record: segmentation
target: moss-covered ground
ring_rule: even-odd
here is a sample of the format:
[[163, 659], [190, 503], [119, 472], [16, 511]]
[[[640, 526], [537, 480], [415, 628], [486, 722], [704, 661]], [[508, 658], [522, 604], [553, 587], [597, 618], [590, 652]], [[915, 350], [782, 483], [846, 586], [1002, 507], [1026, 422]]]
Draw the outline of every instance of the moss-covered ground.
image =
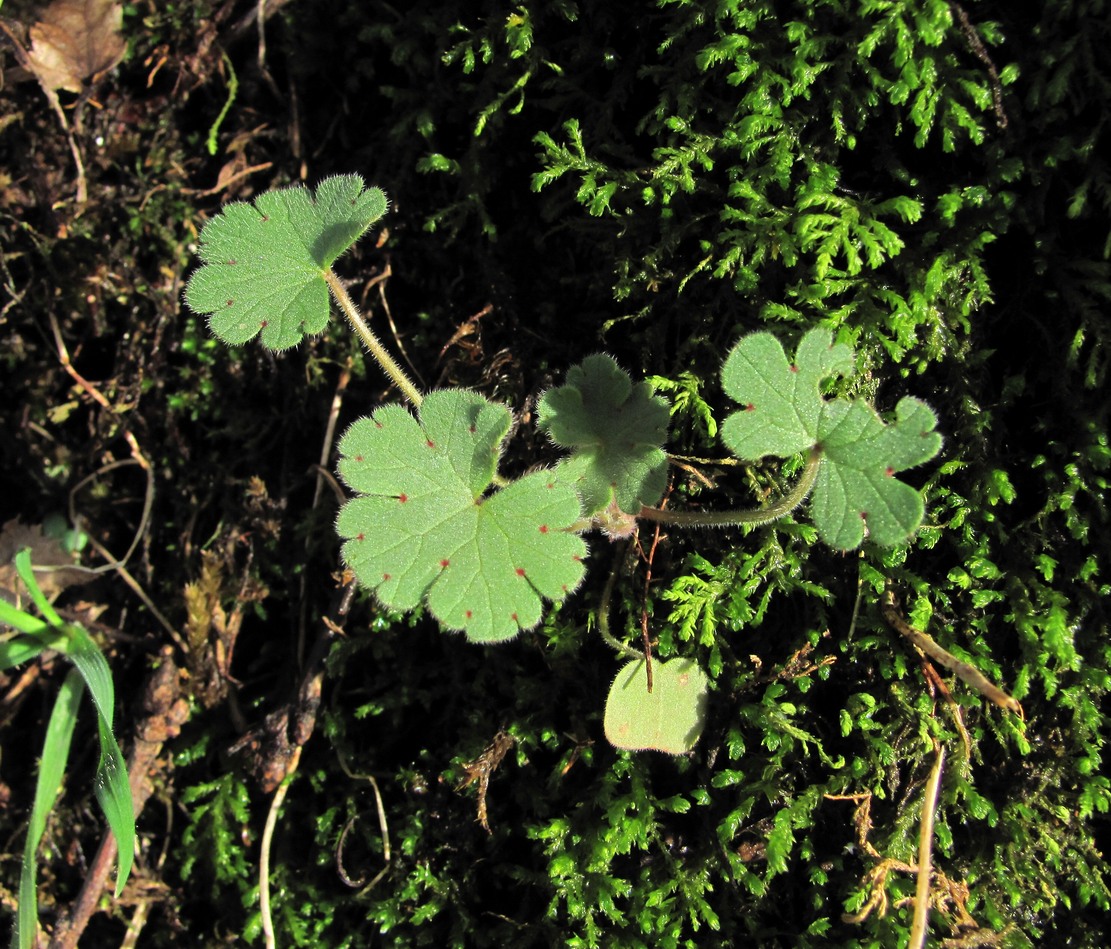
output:
[[[153, 725], [171, 726], [150, 769], [134, 876], [120, 900], [102, 899], [82, 946], [265, 945], [259, 867], [266, 855], [277, 946], [900, 946], [910, 929], [923, 795], [939, 746], [947, 749], [934, 837], [932, 945], [1106, 946], [1111, 688], [1108, 364], [1111, 359], [1111, 8], [1102, 0], [1025, 4], [932, 0], [597, 0], [133, 2], [123, 9], [123, 61], [50, 101], [23, 61], [39, 8], [7, 0], [0, 43], [0, 543], [82, 541], [81, 563], [125, 567], [56, 578], [57, 606], [90, 629], [113, 665], [124, 751]], [[554, 460], [533, 419], [537, 398], [586, 354], [606, 350], [673, 403], [671, 504], [750, 505], [790, 482], [791, 466], [723, 467], [714, 433], [727, 408], [716, 375], [724, 352], [742, 333], [769, 328], [791, 347], [810, 326], [825, 325], [861, 354], [854, 386], [887, 412], [908, 393], [934, 406], [946, 441], [940, 458], [910, 474], [926, 494], [926, 525], [905, 548], [841, 555], [818, 542], [805, 514], [754, 531], [642, 531], [630, 555], [594, 536], [588, 581], [537, 630], [497, 649], [473, 647], [420, 615], [392, 616], [361, 595], [339, 615], [334, 435], [392, 394], [341, 324], [284, 355], [219, 346], [180, 300], [199, 230], [226, 202], [348, 171], [384, 188], [393, 203], [384, 227], [338, 263], [353, 295], [423, 386], [466, 385], [509, 404], [518, 417], [508, 468]], [[617, 664], [594, 630], [599, 599], [616, 559], [613, 631], [702, 664], [713, 680], [707, 730], [689, 756], [617, 752], [604, 741], [601, 705]], [[65, 666], [48, 659], [0, 675], [0, 902], [11, 911], [43, 729]], [[91, 792], [96, 742], [92, 716], [81, 720], [65, 787], [40, 852], [40, 914], [46, 940], [72, 911], [104, 830]], [[918, 656], [883, 614], [889, 584], [909, 621], [1020, 700], [1024, 720]], [[182, 705], [142, 706], [152, 669], [180, 668]], [[277, 783], [289, 774], [271, 839], [263, 835]]]

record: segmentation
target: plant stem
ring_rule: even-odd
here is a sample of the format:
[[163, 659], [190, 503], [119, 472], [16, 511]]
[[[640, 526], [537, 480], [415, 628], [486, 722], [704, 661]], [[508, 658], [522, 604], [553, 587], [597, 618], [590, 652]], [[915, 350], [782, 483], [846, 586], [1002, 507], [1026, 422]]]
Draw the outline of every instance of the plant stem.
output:
[[259, 907], [266, 949], [275, 949], [276, 945], [270, 906], [270, 856], [272, 839], [278, 816], [291, 782], [295, 775], [303, 745], [296, 745], [290, 758], [287, 772], [275, 793], [268, 812], [260, 844], [259, 869]]
[[807, 464], [799, 480], [789, 494], [778, 501], [763, 508], [713, 512], [664, 510], [645, 506], [641, 508], [638, 517], [654, 522], [686, 527], [748, 525], [757, 526], [773, 522], [789, 513], [800, 505], [811, 491], [816, 480], [822, 457], [821, 449], [816, 445], [811, 451]]
[[912, 925], [907, 944], [908, 949], [921, 949], [925, 944], [928, 921], [931, 868], [931, 857], [936, 808], [945, 753], [943, 746], [937, 746], [935, 761], [928, 778], [922, 806], [916, 892]]
[[359, 313], [358, 309], [334, 272], [330, 269], [325, 272], [324, 277], [334, 298], [369, 352], [405, 397], [414, 407], [419, 408], [423, 400], [422, 395], [398, 364], [386, 350]]
[[619, 653], [635, 659], [644, 659], [644, 654], [613, 637], [609, 630], [609, 621], [610, 605], [617, 578], [621, 567], [624, 562], [629, 550], [629, 545], [627, 541], [623, 549], [615, 558], [614, 564], [603, 590], [597, 613], [597, 625], [598, 631], [603, 640], [612, 648]]

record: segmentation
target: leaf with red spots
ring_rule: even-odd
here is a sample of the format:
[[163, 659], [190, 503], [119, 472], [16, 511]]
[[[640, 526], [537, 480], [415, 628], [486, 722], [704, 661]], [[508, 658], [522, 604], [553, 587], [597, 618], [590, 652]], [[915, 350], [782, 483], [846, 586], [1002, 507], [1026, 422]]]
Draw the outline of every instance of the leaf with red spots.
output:
[[725, 393], [745, 408], [728, 417], [721, 429], [723, 440], [738, 458], [757, 460], [765, 456], [788, 457], [809, 449], [816, 442], [820, 414], [825, 403], [818, 388], [825, 377], [850, 373], [854, 364], [852, 349], [844, 345], [830, 346], [829, 332], [815, 330], [805, 335], [799, 345], [794, 365], [790, 364], [779, 340], [770, 333], [761, 332], [748, 335], [735, 344], [722, 369], [722, 382]]
[[826, 543], [841, 549], [852, 549], [862, 542], [866, 525], [869, 539], [883, 546], [895, 546], [905, 541], [918, 527], [925, 512], [921, 492], [894, 477], [895, 473], [916, 466], [935, 456], [941, 448], [941, 437], [934, 429], [937, 417], [926, 404], [912, 397], [903, 397], [896, 406], [894, 422], [886, 425], [872, 407], [862, 402], [833, 401], [827, 404], [819, 431], [823, 455], [811, 503], [814, 522]]
[[544, 599], [559, 602], [582, 580], [586, 548], [582, 538], [570, 530], [582, 515], [578, 498], [569, 484], [553, 481], [550, 472], [538, 471], [489, 494], [501, 448], [511, 422], [509, 410], [469, 391], [446, 389], [427, 394], [416, 417], [400, 405], [389, 405], [354, 423], [340, 441], [340, 476], [357, 493], [340, 511], [336, 529], [345, 540], [342, 556], [362, 584], [374, 590], [381, 603], [405, 612], [423, 602], [444, 628], [463, 630], [471, 641], [497, 643], [539, 623]]
[[705, 724], [708, 683], [706, 675], [692, 659], [672, 659], [667, 661], [654, 661], [652, 667], [652, 692], [648, 691], [647, 671], [644, 660], [633, 660], [618, 672], [607, 697], [604, 720], [605, 737], [616, 747], [627, 750], [656, 750], [672, 754], [682, 754], [691, 750], [699, 738]]
[[328, 322], [329, 296], [325, 275], [333, 263], [387, 210], [387, 199], [379, 188], [366, 188], [358, 175], [343, 175], [322, 180], [314, 194], [302, 186], [276, 190], [258, 196], [253, 203], [238, 202], [230, 204], [201, 230], [198, 253], [204, 265], [194, 273], [186, 288], [185, 301], [196, 312], [209, 315], [210, 329], [227, 344], [243, 344], [261, 333], [261, 343], [272, 351], [296, 346], [304, 336], [321, 332]]
[[867, 532], [870, 539], [884, 547], [903, 543], [918, 527], [925, 511], [921, 493], [893, 476], [898, 472], [930, 460], [941, 449], [941, 436], [934, 431], [936, 416], [926, 404], [907, 396], [896, 405], [895, 420], [887, 425], [869, 404], [858, 400], [823, 399], [819, 385], [830, 376], [848, 374], [855, 361], [850, 347], [832, 343], [829, 331], [818, 328], [809, 331], [800, 342], [792, 365], [778, 340], [769, 333], [754, 333], [737, 342], [721, 371], [724, 392], [744, 407], [727, 418], [721, 427], [723, 441], [738, 458], [757, 460], [765, 456], [789, 457], [817, 446], [822, 456], [812, 495], [812, 517], [824, 541], [842, 550], [859, 546]]
[[568, 372], [565, 384], [546, 392], [538, 406], [539, 423], [560, 446], [572, 449], [572, 456], [559, 466], [560, 477], [573, 483], [581, 493], [586, 511], [593, 516], [615, 504], [620, 511], [637, 515], [642, 506], [658, 503], [666, 485], [667, 456], [662, 447], [667, 435], [669, 412], [667, 403], [653, 393], [648, 383], [633, 384], [628, 374], [608, 355], [593, 355]]

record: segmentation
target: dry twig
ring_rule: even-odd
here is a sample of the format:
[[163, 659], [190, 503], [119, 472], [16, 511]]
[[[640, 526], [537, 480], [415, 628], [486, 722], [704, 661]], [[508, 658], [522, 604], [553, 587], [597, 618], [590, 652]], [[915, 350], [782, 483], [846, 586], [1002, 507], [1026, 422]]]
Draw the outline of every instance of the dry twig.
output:
[[934, 821], [944, 759], [944, 748], [938, 745], [934, 764], [927, 781], [922, 807], [920, 826], [918, 865], [914, 915], [906, 949], [920, 949], [925, 944], [930, 898], [931, 861]]
[[1024, 718], [1022, 707], [1016, 700], [989, 680], [974, 667], [948, 652], [927, 634], [910, 626], [900, 612], [893, 590], [889, 587], [885, 591], [882, 602], [883, 614], [888, 623], [905, 637], [919, 650], [952, 672], [987, 698], [996, 704], [1015, 713]]
[[342, 856], [346, 835], [357, 820], [357, 815], [353, 816], [344, 827], [336, 846], [336, 859], [337, 871], [345, 884], [354, 888], [361, 888], [358, 896], [362, 897], [369, 893], [385, 875], [389, 869], [392, 857], [388, 825], [383, 799], [376, 779], [372, 774], [355, 772], [350, 769], [342, 748], [336, 744], [337, 756], [342, 769], [349, 778], [368, 781], [374, 793], [382, 842], [384, 866], [368, 883], [363, 879], [356, 881], [351, 879], [344, 868]]

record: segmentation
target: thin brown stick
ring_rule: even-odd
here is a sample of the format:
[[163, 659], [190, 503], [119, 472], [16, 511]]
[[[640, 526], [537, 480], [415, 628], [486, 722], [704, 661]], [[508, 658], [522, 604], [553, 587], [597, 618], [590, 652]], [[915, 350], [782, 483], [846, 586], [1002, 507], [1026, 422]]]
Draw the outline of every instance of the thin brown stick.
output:
[[882, 856], [868, 838], [873, 825], [871, 820], [870, 807], [873, 793], [867, 791], [854, 794], [824, 795], [826, 800], [846, 800], [854, 802], [857, 806], [853, 816], [853, 823], [857, 833], [857, 843], [863, 852], [878, 860], [883, 860]]
[[[89, 543], [108, 562], [96, 568], [76, 567], [71, 568], [95, 574], [114, 570], [139, 597], [179, 647], [187, 651], [183, 640], [175, 628], [156, 606], [140, 585], [125, 568], [125, 564], [137, 547], [146, 531], [154, 501], [154, 477], [152, 467], [131, 431], [124, 429], [122, 434], [130, 449], [133, 461], [117, 460], [79, 482], [70, 492], [69, 500], [71, 522], [78, 523], [74, 502], [75, 493], [91, 478], [125, 464], [135, 463], [143, 469], [147, 479], [142, 514], [131, 545], [122, 560], [117, 559], [90, 535]], [[81, 375], [74, 366], [55, 317], [49, 316], [59, 360], [65, 371], [90, 398], [107, 411], [118, 414], [116, 409], [96, 386]]]
[[93, 569], [77, 566], [72, 568], [86, 572], [99, 574], [124, 567], [140, 544], [148, 524], [154, 496], [153, 473], [149, 466], [145, 466], [137, 459], [117, 459], [104, 465], [100, 468], [83, 478], [72, 487], [69, 493], [69, 512], [71, 522], [76, 526], [81, 520], [76, 510], [75, 497], [85, 485], [102, 475], [121, 467], [133, 464], [137, 464], [144, 468], [147, 479], [147, 484], [142, 511], [137, 529], [127, 550], [121, 558], [108, 557], [109, 562]]
[[273, 162], [265, 162], [240, 169], [225, 179], [218, 181], [217, 185], [206, 189], [181, 188], [179, 193], [200, 197], [213, 196], [228, 188], [237, 181], [260, 171], [267, 170], [273, 166]]
[[[646, 564], [642, 598], [641, 619], [641, 625], [643, 652], [646, 665], [647, 681], [647, 693], [653, 693], [653, 678], [651, 644], [648, 628], [648, 604], [654, 558], [661, 536], [661, 526], [657, 523], [654, 529], [652, 542], [645, 558]], [[659, 507], [665, 508], [670, 494], [670, 489]]]
[[652, 662], [651, 643], [648, 628], [648, 618], [646, 610], [642, 610], [641, 617], [642, 647], [646, 669], [647, 687], [647, 691], [650, 695], [653, 690], [653, 679]]
[[[331, 476], [327, 469], [333, 447], [338, 419], [343, 403], [344, 396], [352, 375], [350, 361], [340, 371], [329, 412], [322, 444], [319, 463], [315, 468], [316, 478], [311, 510], [315, 512], [321, 501], [326, 483]], [[307, 594], [308, 572], [302, 571], [300, 579], [300, 612], [296, 655], [299, 669], [304, 663], [308, 616], [308, 598]], [[307, 536], [305, 542], [306, 557], [311, 547], [312, 536]]]
[[267, 0], [267, 3], [257, 3], [246, 11], [242, 17], [227, 30], [226, 36], [229, 43], [238, 40], [247, 34], [256, 24], [260, 16], [268, 20], [292, 0]]
[[686, 472], [693, 478], [698, 481], [706, 488], [712, 490], [715, 486], [711, 480], [694, 466], [678, 459], [677, 456], [672, 456], [668, 455], [668, 463]]
[[920, 659], [923, 671], [928, 683], [941, 694], [946, 703], [962, 741], [965, 752], [965, 764], [971, 763], [972, 753], [971, 739], [963, 720], [963, 716], [960, 708], [948, 687], [928, 658], [919, 652]]
[[914, 915], [906, 949], [920, 949], [925, 944], [930, 901], [931, 857], [935, 814], [945, 754], [944, 747], [939, 745], [936, 749], [936, 757], [927, 782], [922, 806]]
[[[141, 585], [127, 569], [125, 564], [138, 545], [146, 529], [153, 504], [153, 472], [148, 466], [145, 470], [147, 482], [143, 509], [133, 542], [122, 560], [118, 559], [90, 533], [86, 533], [88, 543], [107, 562], [97, 567], [87, 567], [76, 565], [67, 568], [91, 574], [97, 574], [113, 571], [131, 588], [184, 654], [188, 654], [188, 648], [183, 638], [166, 616], [159, 609]], [[78, 516], [74, 499], [77, 491], [92, 478], [120, 465], [131, 464], [133, 460], [119, 459], [84, 479], [71, 489], [69, 497], [70, 521], [76, 525], [83, 520]]]
[[345, 752], [340, 745], [336, 743], [335, 748], [340, 765], [346, 775], [355, 780], [365, 780], [369, 782], [375, 797], [379, 827], [382, 843], [384, 865], [368, 884], [363, 880], [356, 882], [348, 879], [342, 865], [342, 849], [343, 839], [355, 818], [345, 828], [337, 845], [336, 853], [337, 869], [345, 883], [353, 887], [361, 887], [358, 897], [362, 897], [369, 893], [385, 875], [389, 871], [392, 857], [388, 823], [383, 799], [376, 779], [372, 774], [352, 771], [347, 761]]
[[302, 746], [298, 745], [293, 751], [286, 775], [275, 792], [269, 809], [260, 844], [259, 877], [259, 904], [262, 928], [267, 949], [275, 949], [276, 945], [270, 906], [270, 889], [269, 878], [271, 845], [278, 815], [299, 762]]
[[968, 14], [961, 5], [954, 0], [950, 0], [950, 6], [956, 14], [961, 31], [970, 49], [985, 65], [988, 70], [992, 93], [993, 107], [998, 129], [1005, 129], [1009, 123], [1008, 117], [1003, 107], [1001, 82], [995, 65], [984, 45], [979, 33], [972, 23]]
[[[387, 258], [383, 272], [373, 279], [373, 284], [377, 286], [380, 301], [394, 341], [418, 383], [425, 387], [425, 383], [420, 373], [414, 364], [405, 347], [393, 318], [386, 293], [386, 287], [388, 280], [392, 275], [392, 266]], [[492, 310], [492, 306], [488, 305], [487, 310]]]
[[994, 703], [1023, 717], [1024, 713], [1019, 702], [989, 680], [974, 667], [952, 655], [927, 634], [910, 626], [900, 612], [894, 592], [889, 586], [881, 602], [881, 609], [887, 622], [924, 653], [949, 670]]
[[[77, 371], [73, 364], [55, 316], [51, 313], [49, 317], [52, 333], [54, 337], [59, 360], [65, 370], [83, 391], [104, 408], [116, 415], [120, 414], [103, 394]], [[151, 466], [139, 446], [134, 434], [125, 428], [122, 434], [129, 446], [133, 457], [140, 466], [149, 471]]]

